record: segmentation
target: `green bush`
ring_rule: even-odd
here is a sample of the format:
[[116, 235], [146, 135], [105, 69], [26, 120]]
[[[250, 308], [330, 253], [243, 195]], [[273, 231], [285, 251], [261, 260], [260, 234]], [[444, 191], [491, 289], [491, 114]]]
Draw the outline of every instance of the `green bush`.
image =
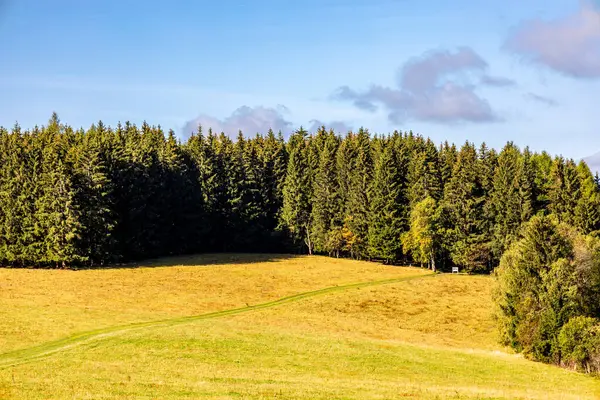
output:
[[600, 324], [597, 319], [589, 317], [578, 316], [570, 319], [562, 328], [558, 337], [558, 341], [561, 354], [561, 365], [577, 370], [582, 370], [588, 372], [596, 372], [600, 371]]
[[586, 371], [600, 371], [600, 241], [584, 235], [577, 229], [560, 222], [554, 216], [536, 216], [523, 226], [520, 240], [514, 243], [503, 255], [500, 265], [495, 272], [497, 283], [494, 293], [502, 342], [531, 359]]

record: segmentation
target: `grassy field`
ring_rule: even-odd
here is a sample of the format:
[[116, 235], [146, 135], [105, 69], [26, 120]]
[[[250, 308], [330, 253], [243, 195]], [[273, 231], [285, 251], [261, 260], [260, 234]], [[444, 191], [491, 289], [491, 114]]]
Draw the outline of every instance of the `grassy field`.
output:
[[422, 269], [390, 267], [372, 263], [316, 257], [222, 255], [180, 258], [106, 270], [61, 271], [39, 270], [0, 270], [0, 399], [201, 398], [387, 399], [392, 398], [522, 398], [591, 399], [600, 397], [600, 380], [547, 365], [530, 362], [498, 346], [491, 314], [491, 278], [456, 275], [433, 275]]

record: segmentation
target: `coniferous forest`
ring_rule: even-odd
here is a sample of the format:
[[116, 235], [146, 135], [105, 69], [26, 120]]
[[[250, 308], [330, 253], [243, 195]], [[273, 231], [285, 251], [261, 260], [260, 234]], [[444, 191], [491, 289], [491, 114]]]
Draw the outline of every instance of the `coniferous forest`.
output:
[[26, 131], [16, 125], [11, 129], [0, 128], [0, 265], [11, 267], [91, 267], [171, 255], [207, 252], [293, 252], [378, 260], [395, 264], [411, 263], [445, 271], [456, 265], [466, 272], [489, 273], [498, 265], [504, 252], [520, 237], [521, 226], [535, 215], [551, 215], [585, 235], [600, 231], [600, 181], [584, 163], [519, 148], [510, 141], [500, 151], [470, 143], [437, 145], [429, 139], [408, 131], [376, 136], [363, 129], [341, 134], [321, 128], [318, 132], [295, 131], [288, 139], [271, 131], [248, 138], [241, 133], [236, 139], [201, 128], [182, 144], [173, 131], [165, 132], [160, 126], [121, 124], [111, 128], [100, 122], [85, 130], [64, 125], [54, 113], [46, 125]]

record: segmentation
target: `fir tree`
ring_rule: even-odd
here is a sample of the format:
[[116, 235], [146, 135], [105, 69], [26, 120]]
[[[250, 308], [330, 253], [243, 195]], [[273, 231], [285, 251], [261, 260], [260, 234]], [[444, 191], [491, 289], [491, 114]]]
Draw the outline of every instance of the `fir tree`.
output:
[[310, 177], [308, 173], [308, 151], [304, 131], [299, 131], [294, 134], [294, 138], [289, 141], [294, 144], [290, 149], [289, 159], [285, 183], [283, 193], [283, 205], [281, 217], [291, 236], [295, 242], [304, 242], [309, 254], [312, 254], [314, 245], [312, 240], [310, 228], [311, 207], [310, 198]]
[[344, 219], [348, 216], [350, 200], [350, 181], [354, 168], [354, 164], [356, 160], [356, 150], [354, 136], [353, 132], [349, 132], [341, 142], [336, 157], [336, 166], [338, 181], [338, 191]]
[[331, 235], [338, 232], [342, 224], [341, 217], [341, 205], [339, 196], [337, 172], [336, 169], [336, 153], [338, 145], [338, 141], [333, 132], [330, 132], [325, 140], [324, 147], [321, 152], [319, 165], [316, 173], [313, 191], [311, 223], [311, 235], [313, 239], [315, 251], [332, 253], [340, 250], [339, 246], [330, 247], [337, 242], [329, 239]]
[[553, 163], [551, 171], [551, 184], [548, 195], [549, 199], [548, 209], [558, 217], [563, 222], [573, 225], [575, 224], [575, 217], [577, 205], [581, 197], [581, 184], [576, 166], [572, 160], [565, 160], [561, 157], [556, 157]]
[[372, 257], [382, 259], [388, 264], [399, 258], [401, 251], [400, 237], [402, 233], [403, 222], [400, 202], [401, 196], [401, 189], [399, 185], [398, 169], [396, 163], [396, 158], [393, 144], [387, 143], [383, 148], [375, 164], [373, 181], [371, 192], [368, 234], [369, 252]]
[[587, 234], [596, 232], [600, 230], [600, 191], [590, 170], [586, 163], [582, 161], [578, 164], [577, 168], [581, 189], [581, 196], [576, 205], [574, 222], [577, 227]]
[[491, 257], [489, 245], [486, 241], [485, 233], [483, 229], [484, 221], [484, 211], [483, 207], [485, 199], [482, 195], [483, 191], [477, 171], [478, 156], [474, 146], [469, 143], [465, 143], [459, 152], [451, 178], [445, 188], [444, 209], [448, 211], [450, 220], [454, 227], [453, 236], [446, 239], [452, 240], [451, 251], [453, 262], [464, 267], [469, 271], [488, 271], [491, 266]]
[[356, 146], [356, 153], [355, 162], [349, 176], [348, 199], [348, 228], [354, 237], [353, 245], [351, 251], [352, 255], [359, 258], [363, 258], [368, 256], [368, 242], [369, 220], [370, 209], [369, 200], [370, 195], [369, 191], [371, 181], [373, 177], [373, 166], [369, 133], [365, 129], [360, 129], [355, 138]]
[[437, 200], [441, 198], [442, 192], [441, 174], [439, 166], [439, 156], [436, 148], [431, 140], [424, 141], [419, 137], [419, 142], [413, 149], [408, 168], [408, 197], [411, 207], [427, 197], [431, 197]]

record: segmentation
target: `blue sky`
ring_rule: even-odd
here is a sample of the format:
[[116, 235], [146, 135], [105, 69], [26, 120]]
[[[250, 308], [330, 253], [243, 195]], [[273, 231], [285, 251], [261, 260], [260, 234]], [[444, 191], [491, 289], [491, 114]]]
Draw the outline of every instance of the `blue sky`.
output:
[[99, 119], [111, 125], [128, 120], [138, 123], [144, 120], [173, 129], [184, 138], [197, 123], [214, 126], [217, 130], [253, 132], [269, 126], [287, 131], [320, 123], [340, 129], [366, 127], [375, 132], [412, 129], [436, 140], [485, 142], [498, 149], [509, 139], [520, 145], [580, 159], [600, 151], [598, 92], [600, 88], [600, 13], [591, 2], [572, 0], [452, 0], [305, 0], [301, 2], [266, 0], [176, 1], [0, 0], [0, 125], [11, 126], [17, 121], [24, 127], [45, 123], [54, 110], [66, 124], [86, 127]]

